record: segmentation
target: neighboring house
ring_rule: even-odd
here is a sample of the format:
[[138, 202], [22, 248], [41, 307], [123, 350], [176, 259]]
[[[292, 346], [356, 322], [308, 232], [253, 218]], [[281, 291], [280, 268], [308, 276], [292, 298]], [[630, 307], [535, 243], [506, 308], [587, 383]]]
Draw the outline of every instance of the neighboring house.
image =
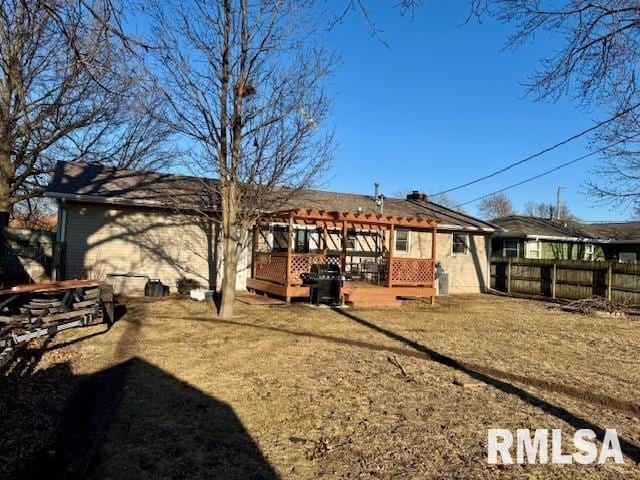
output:
[[585, 224], [579, 222], [547, 219], [525, 216], [514, 215], [493, 220], [502, 230], [496, 233], [492, 240], [492, 258], [516, 258], [603, 261], [607, 260], [635, 263], [640, 255], [640, 222], [629, 222]]
[[575, 260], [604, 260], [604, 254], [597, 242], [586, 229], [584, 225], [570, 221], [560, 221], [526, 216], [514, 215], [492, 220], [503, 230], [497, 233], [492, 240], [492, 258], [517, 258]]
[[[57, 239], [64, 244], [64, 277], [103, 276], [115, 273], [160, 279], [173, 290], [181, 277], [189, 277], [215, 289], [219, 283], [221, 256], [220, 237], [217, 224], [202, 216], [173, 208], [168, 199], [176, 195], [190, 198], [194, 206], [216, 218], [217, 199], [204, 198], [202, 183], [212, 181], [189, 177], [109, 168], [103, 166], [58, 162], [46, 195], [56, 199], [59, 205]], [[404, 266], [412, 265], [411, 259], [430, 259], [432, 252], [432, 232], [425, 227], [436, 223], [436, 259], [449, 274], [449, 293], [482, 292], [488, 285], [488, 257], [490, 237], [497, 229], [495, 225], [428, 201], [424, 195], [415, 192], [404, 199], [386, 198], [381, 202], [373, 196], [302, 189], [291, 199], [286, 211], [273, 212], [262, 221], [256, 232], [256, 251], [269, 252], [272, 257], [287, 250], [291, 253], [339, 256], [345, 268], [359, 271], [360, 266], [374, 262], [384, 266], [393, 239], [393, 257], [399, 259], [405, 258]], [[251, 244], [247, 246], [238, 269], [236, 288], [245, 289], [253, 273]], [[294, 222], [289, 219], [295, 210], [298, 217]], [[289, 251], [288, 238], [293, 242]], [[391, 235], [390, 224], [395, 226]]]
[[617, 261], [623, 263], [637, 263], [640, 259], [640, 222], [635, 221], [631, 222], [603, 222], [588, 224], [588, 228], [592, 235], [598, 238], [606, 260]]

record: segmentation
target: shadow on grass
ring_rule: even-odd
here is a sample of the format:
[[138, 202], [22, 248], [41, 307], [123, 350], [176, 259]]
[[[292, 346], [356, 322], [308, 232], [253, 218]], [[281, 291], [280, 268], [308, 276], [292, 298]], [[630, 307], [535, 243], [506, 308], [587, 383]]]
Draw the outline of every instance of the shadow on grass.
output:
[[[570, 412], [564, 408], [553, 404], [514, 385], [494, 377], [484, 372], [480, 368], [460, 362], [385, 328], [370, 322], [342, 309], [333, 309], [336, 313], [358, 324], [406, 345], [430, 360], [470, 376], [505, 393], [516, 396], [528, 404], [541, 409], [546, 413], [566, 422], [576, 429], [592, 429], [600, 439], [604, 438], [605, 430], [599, 426]], [[571, 394], [582, 400], [606, 400], [608, 406], [620, 406], [632, 407], [635, 415], [638, 411], [639, 406], [625, 402], [621, 405], [619, 400], [583, 391], [583, 393], [577, 390]], [[636, 462], [640, 462], [640, 447], [631, 442], [619, 437], [621, 448], [626, 456]], [[511, 376], [504, 372], [492, 369], [482, 369], [494, 372], [502, 376]], [[575, 389], [565, 387], [553, 389], [564, 393]], [[531, 384], [526, 377], [521, 377], [523, 383]]]
[[[49, 425], [52, 439], [40, 446], [38, 453], [24, 459], [18, 472], [0, 471], [0, 477], [20, 479], [44, 478], [55, 479], [80, 479], [84, 478], [126, 480], [133, 478], [230, 479], [274, 479], [278, 477], [229, 405], [206, 394], [139, 358], [134, 358], [91, 376], [78, 377], [73, 375], [69, 364], [60, 364], [35, 374], [32, 378], [22, 379], [42, 385], [64, 385], [70, 388], [79, 381], [76, 395], [63, 412], [47, 411], [46, 387], [41, 398], [32, 404], [32, 408], [45, 407], [45, 412], [26, 411], [17, 405], [3, 412], [3, 423], [18, 423], [10, 431], [15, 432], [14, 445], [19, 445], [42, 433], [42, 417], [60, 418]], [[8, 454], [0, 451], [0, 460]], [[14, 388], [19, 388], [19, 382], [15, 382]], [[2, 462], [5, 469], [9, 463]]]
[[[470, 363], [463, 363], [422, 346], [398, 335], [398, 339], [390, 335], [394, 340], [412, 342], [413, 351], [405, 348], [382, 345], [364, 341], [339, 337], [306, 331], [294, 330], [233, 320], [224, 320], [216, 318], [198, 317], [189, 317], [188, 321], [207, 322], [252, 328], [327, 341], [333, 343], [358, 347], [374, 351], [383, 351], [407, 357], [432, 360], [465, 373], [474, 372], [498, 377], [502, 379], [520, 383], [552, 392], [559, 393], [575, 398], [581, 401], [611, 408], [623, 413], [640, 416], [640, 405], [617, 398], [592, 392], [588, 392], [572, 386], [555, 383], [550, 381], [517, 374], [501, 370]], [[171, 317], [155, 317], [170, 320], [176, 320]], [[346, 314], [343, 309], [336, 309], [342, 315]], [[347, 314], [351, 320], [352, 314]], [[354, 316], [357, 320], [365, 321]]]

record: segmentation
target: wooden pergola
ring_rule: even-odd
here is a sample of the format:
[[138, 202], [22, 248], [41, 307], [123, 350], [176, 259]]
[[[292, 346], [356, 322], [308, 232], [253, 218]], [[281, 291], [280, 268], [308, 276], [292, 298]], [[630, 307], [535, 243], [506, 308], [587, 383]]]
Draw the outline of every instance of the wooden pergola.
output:
[[[252, 248], [252, 274], [247, 283], [248, 289], [284, 297], [289, 301], [295, 297], [305, 297], [309, 295], [309, 288], [302, 285], [301, 274], [310, 271], [312, 264], [329, 263], [340, 265], [342, 272], [346, 271], [348, 256], [354, 256], [348, 252], [349, 231], [373, 231], [381, 235], [383, 245], [388, 241], [388, 249], [381, 254], [386, 270], [386, 277], [381, 285], [369, 285], [369, 290], [365, 292], [362, 285], [358, 286], [358, 296], [355, 292], [356, 282], [347, 282], [343, 290], [346, 297], [367, 296], [377, 295], [394, 300], [399, 296], [435, 297], [435, 261], [437, 249], [437, 220], [430, 219], [367, 213], [328, 211], [313, 209], [295, 209], [265, 215], [254, 225]], [[431, 233], [431, 257], [426, 259], [394, 254], [396, 229], [408, 229], [412, 231], [426, 231]], [[322, 248], [312, 253], [298, 253], [294, 251], [294, 233], [296, 226], [315, 225], [322, 233]], [[260, 228], [278, 223], [286, 228], [286, 251], [272, 252], [258, 252]], [[328, 240], [330, 231], [340, 231], [341, 239], [340, 251], [328, 251]]]

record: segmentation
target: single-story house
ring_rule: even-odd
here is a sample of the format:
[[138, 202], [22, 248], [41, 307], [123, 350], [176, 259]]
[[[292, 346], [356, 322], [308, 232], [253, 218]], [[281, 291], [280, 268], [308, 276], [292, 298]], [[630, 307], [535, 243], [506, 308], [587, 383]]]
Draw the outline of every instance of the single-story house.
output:
[[503, 230], [496, 233], [492, 240], [492, 258], [521, 258], [571, 260], [604, 260], [604, 254], [601, 247], [597, 243], [597, 239], [592, 237], [583, 224], [571, 221], [562, 221], [519, 215], [513, 215], [492, 220]]
[[640, 222], [596, 223], [588, 224], [574, 221], [549, 219], [517, 215], [513, 215], [492, 220], [501, 230], [497, 231], [492, 240], [492, 258], [520, 258], [570, 260], [636, 262], [640, 251]]
[[603, 251], [605, 259], [615, 261], [622, 263], [637, 263], [640, 259], [640, 221], [632, 221], [628, 222], [601, 222], [588, 224], [588, 229], [593, 237], [599, 238], [599, 244]]
[[[287, 285], [299, 292], [300, 276], [314, 262], [337, 262], [354, 276], [383, 284], [433, 288], [433, 271], [437, 261], [449, 276], [449, 293], [483, 292], [488, 285], [491, 236], [498, 228], [493, 224], [428, 201], [425, 195], [415, 192], [403, 198], [309, 190], [300, 190], [288, 201], [287, 208], [265, 213], [252, 235], [239, 264], [236, 283], [238, 289], [257, 289], [266, 282], [277, 285], [287, 278]], [[182, 277], [191, 278], [214, 289], [220, 284], [221, 246], [219, 228], [214, 220], [218, 202], [203, 195], [202, 182], [213, 181], [191, 177], [111, 168], [98, 165], [58, 162], [46, 194], [57, 201], [59, 206], [57, 240], [61, 244], [60, 276], [67, 278], [86, 277], [157, 278], [174, 290]], [[199, 212], [208, 211], [208, 216], [175, 209], [167, 199], [175, 194], [192, 198]], [[434, 260], [434, 239], [437, 246]]]

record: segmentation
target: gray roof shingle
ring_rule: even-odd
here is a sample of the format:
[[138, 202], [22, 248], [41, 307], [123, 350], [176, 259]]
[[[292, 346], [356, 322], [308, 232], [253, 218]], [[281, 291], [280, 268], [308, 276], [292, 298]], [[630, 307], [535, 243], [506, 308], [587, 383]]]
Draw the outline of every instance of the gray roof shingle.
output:
[[592, 235], [604, 240], [610, 240], [611, 242], [630, 243], [636, 242], [640, 243], [640, 221], [632, 221], [630, 222], [611, 222], [593, 223], [588, 225], [588, 228]]
[[[215, 180], [161, 173], [119, 169], [98, 165], [63, 162], [58, 162], [46, 192], [49, 197], [65, 198], [76, 201], [148, 206], [167, 207], [167, 198], [173, 197], [180, 198], [183, 205], [189, 202], [206, 202], [210, 205], [219, 205], [218, 201], [212, 201], [204, 192], [212, 192], [212, 188], [204, 188], [203, 182], [207, 182], [209, 187], [215, 184]], [[472, 230], [493, 231], [499, 228], [493, 224], [429, 201], [418, 201], [385, 197], [382, 213], [390, 215], [440, 220], [442, 228], [459, 228]], [[373, 196], [308, 189], [303, 189], [294, 193], [286, 202], [283, 209], [299, 208], [346, 212], [380, 213], [380, 209]]]
[[504, 230], [497, 235], [504, 237], [516, 237], [539, 236], [574, 238], [592, 238], [586, 226], [577, 222], [547, 219], [535, 217], [516, 215], [501, 217], [492, 221]]
[[619, 242], [640, 242], [640, 222], [607, 222], [586, 224], [572, 221], [553, 220], [534, 217], [514, 215], [493, 220], [493, 222], [504, 230], [496, 235], [502, 237], [511, 237], [523, 238], [529, 236], [541, 236], [563, 238], [579, 238], [585, 240], [614, 243]]

